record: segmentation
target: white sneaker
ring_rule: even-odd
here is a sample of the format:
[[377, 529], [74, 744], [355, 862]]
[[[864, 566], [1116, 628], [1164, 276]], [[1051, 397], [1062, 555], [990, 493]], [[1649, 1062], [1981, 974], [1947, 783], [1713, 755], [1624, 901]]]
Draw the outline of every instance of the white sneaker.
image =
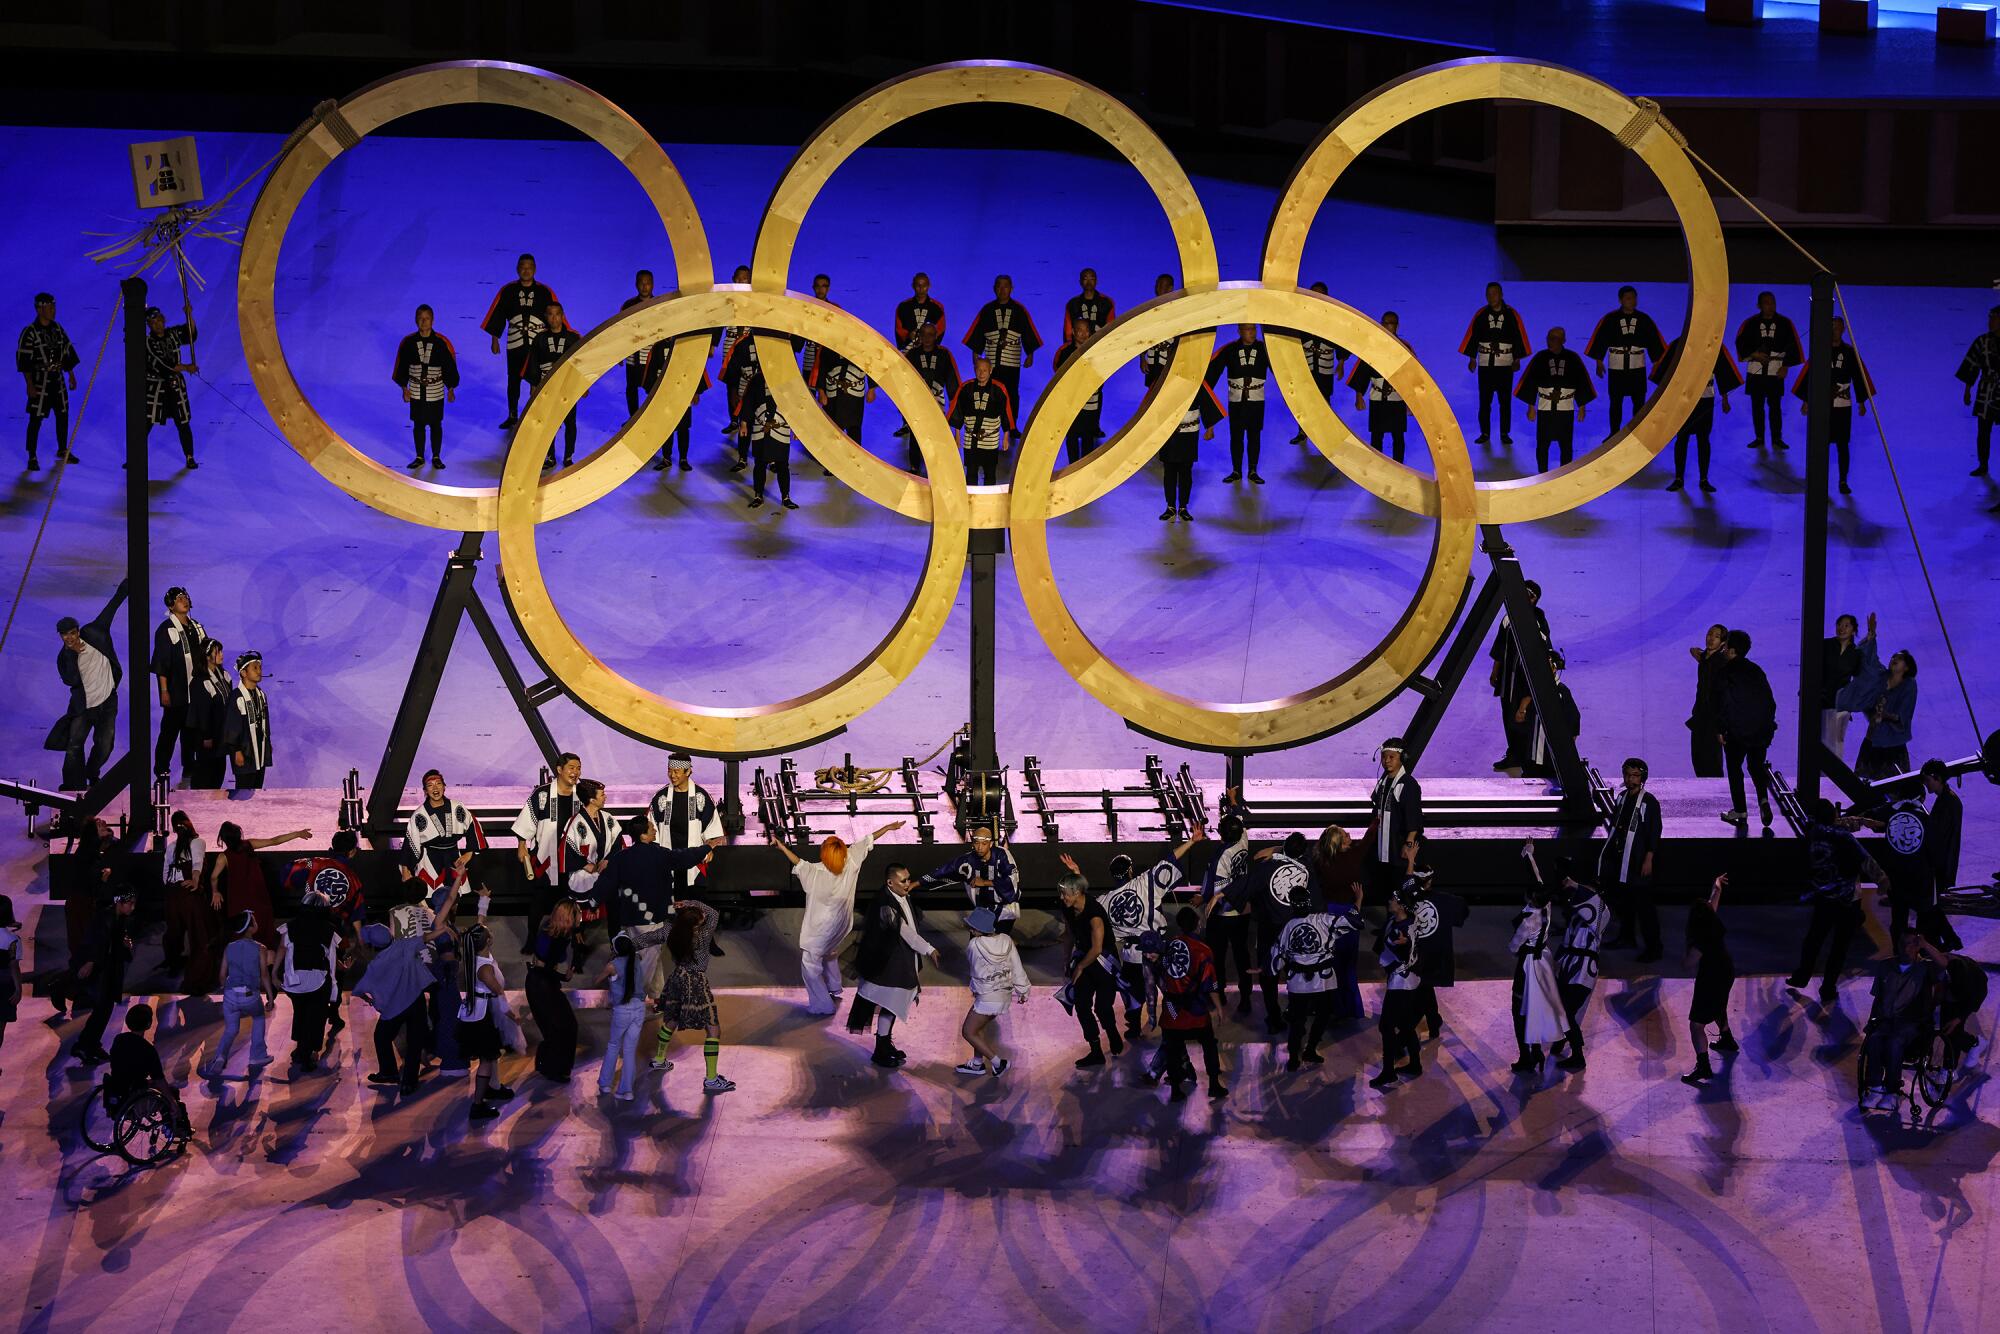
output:
[[706, 1094], [714, 1095], [732, 1091], [737, 1087], [734, 1082], [723, 1076], [717, 1076], [705, 1079], [703, 1083], [703, 1090]]
[[955, 1067], [955, 1073], [962, 1075], [981, 1075], [990, 1073], [983, 1058], [974, 1058]]
[[1008, 1058], [1001, 1057], [996, 1059], [989, 1068], [988, 1073], [993, 1077], [998, 1077], [1005, 1073], [1011, 1063]]
[[598, 1090], [600, 1098], [613, 1095], [614, 1089], [612, 1085], [600, 1085]]

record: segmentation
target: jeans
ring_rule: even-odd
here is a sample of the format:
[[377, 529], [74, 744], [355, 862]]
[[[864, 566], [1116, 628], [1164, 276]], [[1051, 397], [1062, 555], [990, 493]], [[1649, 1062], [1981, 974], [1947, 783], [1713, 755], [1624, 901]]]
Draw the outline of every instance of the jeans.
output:
[[1865, 1040], [1864, 1050], [1875, 1088], [1900, 1089], [1902, 1065], [1905, 1051], [1918, 1034], [1920, 1024], [1914, 1019], [1884, 1019], [1879, 1022]]
[[843, 987], [837, 955], [823, 955], [801, 950], [802, 979], [808, 994], [808, 1013], [828, 1016], [837, 1012], [838, 1006], [837, 997]]
[[252, 1066], [268, 1064], [271, 1060], [266, 1044], [267, 1015], [261, 995], [254, 991], [241, 996], [226, 988], [222, 998], [223, 1014], [221, 1031], [207, 1068], [218, 1074], [225, 1069], [246, 1017], [250, 1023], [249, 1062]]
[[600, 1071], [599, 1088], [601, 1092], [611, 1092], [615, 1073], [617, 1092], [621, 1097], [633, 1094], [636, 1075], [638, 1045], [647, 1017], [648, 1005], [642, 990], [633, 1000], [615, 1003], [611, 1008], [610, 1032]]
[[[105, 763], [110, 759], [115, 742], [118, 696], [115, 689], [102, 703], [70, 715], [68, 738], [60, 785], [67, 790], [85, 790], [97, 780]], [[87, 737], [90, 743], [87, 761], [85, 751]]]

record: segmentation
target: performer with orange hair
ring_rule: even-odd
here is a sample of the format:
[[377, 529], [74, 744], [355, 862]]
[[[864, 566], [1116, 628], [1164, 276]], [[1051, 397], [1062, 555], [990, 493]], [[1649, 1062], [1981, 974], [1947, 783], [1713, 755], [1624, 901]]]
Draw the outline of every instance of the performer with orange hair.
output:
[[851, 846], [835, 835], [822, 840], [820, 861], [803, 860], [774, 835], [768, 839], [792, 864], [792, 871], [806, 897], [807, 905], [799, 928], [802, 976], [808, 995], [808, 1013], [822, 1016], [836, 1014], [843, 992], [837, 953], [853, 924], [854, 903], [859, 874], [876, 839], [904, 825], [900, 819], [864, 836]]

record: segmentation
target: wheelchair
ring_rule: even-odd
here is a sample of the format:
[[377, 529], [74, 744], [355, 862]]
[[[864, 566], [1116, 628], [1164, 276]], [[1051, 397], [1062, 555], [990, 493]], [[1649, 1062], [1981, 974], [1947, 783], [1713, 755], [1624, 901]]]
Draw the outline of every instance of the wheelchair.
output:
[[113, 1102], [102, 1083], [97, 1084], [86, 1097], [81, 1122], [83, 1140], [100, 1153], [117, 1153], [133, 1166], [148, 1167], [163, 1164], [182, 1152], [193, 1137], [186, 1108], [177, 1097], [149, 1085]]
[[[1903, 1052], [1903, 1070], [1897, 1073], [1899, 1093], [1894, 1115], [1901, 1121], [1906, 1103], [1911, 1127], [1929, 1127], [1945, 1107], [1962, 1076], [1966, 1045], [1944, 1030], [1939, 1004], [1929, 1006], [1925, 1020]], [[1863, 1044], [1857, 1060], [1857, 1104], [1866, 1116], [1870, 1110], [1862, 1104], [1872, 1086], [1881, 1081], [1870, 1065], [1867, 1042], [1879, 1022], [1872, 1014], [1864, 1031]]]

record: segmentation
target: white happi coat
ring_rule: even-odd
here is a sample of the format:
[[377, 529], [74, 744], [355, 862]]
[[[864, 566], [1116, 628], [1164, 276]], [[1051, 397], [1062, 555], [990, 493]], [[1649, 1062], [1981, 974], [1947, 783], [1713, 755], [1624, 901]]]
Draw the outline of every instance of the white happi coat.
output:
[[802, 954], [824, 957], [834, 954], [852, 928], [858, 878], [874, 841], [872, 836], [864, 836], [849, 847], [845, 866], [837, 877], [821, 863], [803, 858], [791, 869], [806, 897], [806, 906], [800, 929], [800, 947]]

